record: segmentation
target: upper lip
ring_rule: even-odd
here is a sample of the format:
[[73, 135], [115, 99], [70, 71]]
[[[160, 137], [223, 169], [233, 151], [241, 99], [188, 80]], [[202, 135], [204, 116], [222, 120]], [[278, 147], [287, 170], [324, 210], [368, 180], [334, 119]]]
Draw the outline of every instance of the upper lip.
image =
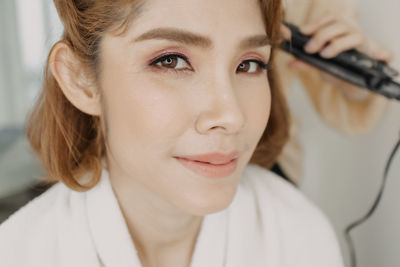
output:
[[189, 160], [194, 161], [204, 162], [214, 164], [225, 164], [237, 158], [238, 158], [239, 152], [237, 151], [233, 151], [232, 153], [226, 154], [218, 152], [209, 153], [205, 154], [194, 155], [184, 156], [178, 156], [177, 158], [185, 159]]

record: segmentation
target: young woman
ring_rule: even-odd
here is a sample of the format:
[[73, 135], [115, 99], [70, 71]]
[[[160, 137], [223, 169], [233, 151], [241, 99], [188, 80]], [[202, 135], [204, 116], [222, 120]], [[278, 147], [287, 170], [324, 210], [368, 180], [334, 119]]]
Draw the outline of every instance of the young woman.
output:
[[55, 45], [50, 53], [43, 92], [30, 119], [27, 131], [33, 148], [38, 152], [52, 180], [61, 181], [11, 217], [0, 228], [0, 257], [2, 266], [104, 266], [108, 267], [137, 266], [177, 267], [234, 266], [309, 267], [316, 266], [343, 267], [334, 233], [322, 214], [292, 186], [266, 170], [275, 160], [287, 138], [288, 121], [286, 108], [270, 67], [274, 49], [278, 41], [281, 21], [281, 3], [277, 0], [114, 0], [56, 0], [55, 4], [65, 27], [63, 39]]

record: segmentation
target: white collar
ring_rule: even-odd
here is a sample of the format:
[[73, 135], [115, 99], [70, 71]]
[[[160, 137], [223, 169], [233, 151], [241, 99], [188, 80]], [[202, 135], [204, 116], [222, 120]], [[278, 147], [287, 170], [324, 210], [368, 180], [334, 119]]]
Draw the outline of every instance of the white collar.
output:
[[[273, 266], [279, 266], [279, 235], [276, 231], [277, 227], [276, 216], [272, 203], [259, 203], [256, 194], [253, 190], [252, 185], [244, 180], [238, 188], [238, 191], [230, 207], [225, 210], [205, 216], [202, 224], [193, 255], [191, 267], [214, 267]], [[89, 226], [95, 247], [99, 257], [105, 267], [140, 267], [141, 264], [136, 250], [110, 182], [108, 173], [104, 168], [100, 183], [87, 193], [87, 207]], [[266, 221], [260, 213], [272, 215]], [[245, 172], [242, 179], [249, 174]]]
[[[137, 252], [133, 243], [116, 197], [112, 189], [108, 172], [103, 168], [101, 180], [94, 188], [87, 192], [87, 209], [89, 226], [95, 247], [97, 251], [99, 258], [105, 267], [140, 267], [141, 265]], [[228, 215], [228, 211], [226, 210], [206, 216], [203, 221], [193, 254], [191, 267], [219, 267], [224, 266], [226, 251]]]

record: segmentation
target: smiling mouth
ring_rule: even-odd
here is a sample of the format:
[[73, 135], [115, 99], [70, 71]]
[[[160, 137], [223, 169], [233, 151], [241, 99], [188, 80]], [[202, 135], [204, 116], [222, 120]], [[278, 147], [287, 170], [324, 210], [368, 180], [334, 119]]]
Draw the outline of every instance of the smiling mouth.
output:
[[[231, 154], [227, 156], [220, 154], [210, 154], [202, 156], [190, 157], [175, 157], [183, 166], [192, 171], [205, 177], [212, 178], [222, 178], [227, 177], [234, 173], [236, 169], [238, 160], [237, 153], [234, 155]], [[199, 160], [199, 158], [203, 158], [208, 160]]]

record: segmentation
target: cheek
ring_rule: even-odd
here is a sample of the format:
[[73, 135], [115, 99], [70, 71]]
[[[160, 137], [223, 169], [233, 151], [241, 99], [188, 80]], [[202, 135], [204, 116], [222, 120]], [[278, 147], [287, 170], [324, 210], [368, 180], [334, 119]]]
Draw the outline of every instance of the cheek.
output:
[[239, 99], [241, 100], [241, 104], [242, 108], [245, 112], [247, 120], [247, 134], [251, 136], [252, 139], [259, 139], [264, 131], [266, 127], [269, 118], [271, 106], [271, 99], [270, 88], [267, 79], [260, 79], [260, 81], [256, 81], [249, 86], [247, 86], [247, 90], [240, 90], [241, 93]]
[[[104, 53], [102, 57], [103, 70], [100, 82], [103, 94], [104, 113], [107, 129], [108, 142], [121, 143], [128, 142], [133, 149], [140, 145], [144, 146], [149, 144], [151, 140], [158, 140], [162, 135], [166, 138], [178, 135], [183, 128], [187, 120], [186, 113], [181, 110], [185, 108], [180, 104], [184, 101], [179, 97], [177, 90], [170, 84], [165, 84], [162, 79], [158, 79], [149, 76], [148, 72], [145, 71], [143, 66], [140, 68], [133, 64], [132, 56], [128, 56], [130, 51], [113, 39], [109, 38], [104, 40], [103, 47]], [[124, 147], [128, 147], [127, 143]]]
[[173, 140], [179, 137], [188, 126], [190, 119], [190, 113], [183, 104], [185, 102], [178, 94], [177, 90], [171, 87], [166, 86], [160, 81], [148, 78], [141, 78], [140, 75], [127, 75], [129, 78], [110, 79], [111, 83], [106, 81], [104, 83], [104, 97], [105, 109], [108, 133], [107, 134], [109, 145], [120, 151], [114, 151], [125, 156], [132, 159], [133, 155], [126, 155], [135, 151], [159, 153], [173, 145]]

